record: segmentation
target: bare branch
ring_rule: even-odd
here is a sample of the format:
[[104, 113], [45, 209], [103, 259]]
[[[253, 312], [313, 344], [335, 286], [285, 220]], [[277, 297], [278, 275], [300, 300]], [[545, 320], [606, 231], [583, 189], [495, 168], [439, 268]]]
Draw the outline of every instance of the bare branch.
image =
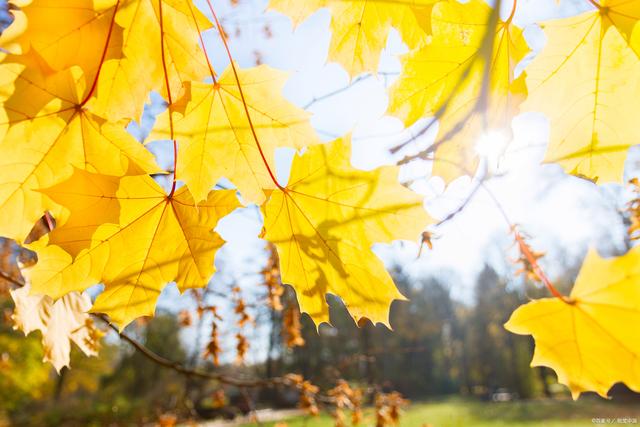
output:
[[[348, 90], [357, 84], [374, 76], [373, 74], [367, 74], [358, 77], [352, 81], [347, 85], [343, 87], [314, 98], [309, 102], [302, 107], [303, 109], [307, 109], [317, 103], [325, 100]], [[380, 72], [376, 74], [384, 77], [397, 75], [400, 73], [394, 72]]]
[[[110, 322], [105, 314], [91, 313], [92, 317], [101, 321], [118, 334], [120, 338], [129, 343], [137, 351], [149, 360], [159, 365], [187, 376], [217, 381], [224, 384], [240, 387], [256, 387], [281, 385], [288, 386], [297, 386], [290, 380], [283, 377], [276, 377], [268, 379], [241, 379], [235, 378], [222, 374], [209, 372], [196, 369], [190, 369], [179, 363], [165, 358], [155, 353], [138, 341], [124, 332], [119, 331], [117, 327]], [[14, 278], [0, 270], [0, 278], [8, 281], [16, 286], [21, 287], [25, 286], [24, 282]]]

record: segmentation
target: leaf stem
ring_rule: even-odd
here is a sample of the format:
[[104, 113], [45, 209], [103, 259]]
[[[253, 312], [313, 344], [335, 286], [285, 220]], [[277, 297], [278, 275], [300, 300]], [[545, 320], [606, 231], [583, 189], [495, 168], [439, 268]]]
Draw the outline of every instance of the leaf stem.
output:
[[206, 61], [209, 71], [211, 77], [214, 85], [217, 84], [217, 79], [215, 75], [215, 72], [212, 65], [206, 49], [201, 30], [198, 24], [197, 19], [193, 10], [193, 6], [192, 2], [187, 2], [188, 6], [190, 10], [193, 21], [197, 31], [200, 42]]
[[101, 71], [106, 58], [107, 53], [115, 24], [116, 14], [119, 8], [120, 0], [118, 0], [115, 5], [109, 28], [99, 64], [90, 89], [82, 101], [80, 102], [79, 107], [83, 107], [88, 102], [95, 92]]
[[172, 187], [167, 199], [172, 199], [176, 189], [177, 175], [178, 148], [174, 133], [173, 117], [171, 109], [173, 102], [167, 68], [164, 45], [164, 33], [163, 10], [162, 3], [163, 5], [163, 0], [158, 0], [159, 9], [160, 35], [160, 39], [161, 55], [164, 77], [167, 94], [170, 132], [170, 137], [173, 143], [174, 158], [173, 177]]
[[518, 0], [513, 0], [513, 3], [512, 10], [509, 16], [505, 22], [506, 25], [510, 24], [514, 17], [516, 12]]
[[492, 200], [511, 230], [514, 234], [519, 249], [531, 266], [533, 270], [553, 296], [568, 304], [572, 304], [573, 303], [571, 299], [561, 294], [546, 275], [540, 266], [535, 255], [531, 251], [530, 247], [526, 243], [524, 239], [517, 229], [516, 225], [512, 223], [499, 201], [490, 189], [486, 186], [484, 182], [480, 181], [480, 185], [486, 192]]
[[594, 0], [589, 0], [587, 1], [598, 9], [602, 9], [602, 5], [598, 3]]
[[237, 70], [223, 29], [211, 2], [211, 0], [206, 0], [210, 11], [213, 17], [221, 39], [224, 45], [236, 82], [246, 115], [252, 135], [264, 164], [268, 172], [271, 179], [278, 189], [284, 192], [286, 189], [279, 184], [267, 160], [262, 147], [260, 143], [251, 118]]
[[521, 234], [517, 230], [515, 226], [513, 228], [514, 235], [520, 251], [525, 257], [531, 266], [536, 275], [537, 275], [545, 286], [554, 297], [558, 298], [564, 302], [569, 304], [570, 300], [559, 292], [555, 287], [539, 265], [536, 258], [529, 247], [524, 240]]

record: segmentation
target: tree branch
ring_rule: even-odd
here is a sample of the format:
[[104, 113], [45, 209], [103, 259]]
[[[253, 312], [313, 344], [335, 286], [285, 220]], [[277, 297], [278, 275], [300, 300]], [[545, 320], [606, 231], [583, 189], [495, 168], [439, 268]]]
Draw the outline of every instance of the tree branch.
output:
[[235, 378], [222, 374], [209, 372], [197, 369], [190, 369], [179, 363], [165, 358], [157, 354], [124, 332], [120, 332], [116, 326], [112, 324], [104, 314], [97, 314], [93, 313], [92, 316], [100, 320], [119, 335], [119, 337], [133, 346], [135, 350], [154, 363], [177, 372], [184, 375], [210, 380], [214, 380], [229, 385], [240, 387], [253, 387], [283, 385], [289, 386], [293, 385], [287, 378], [277, 377], [267, 379], [241, 379]]
[[[323, 101], [346, 91], [350, 89], [358, 83], [368, 79], [374, 75], [372, 74], [367, 74], [358, 77], [347, 85], [322, 95], [314, 98], [302, 107], [303, 109], [307, 109], [319, 102]], [[395, 72], [381, 72], [376, 75], [385, 77], [390, 76], [394, 76], [400, 74]]]
[[[92, 317], [101, 321], [118, 334], [120, 338], [133, 346], [135, 350], [154, 363], [182, 374], [188, 376], [217, 381], [224, 384], [247, 388], [251, 387], [272, 386], [282, 385], [292, 387], [298, 386], [293, 381], [285, 377], [277, 377], [266, 379], [241, 379], [235, 378], [222, 374], [209, 372], [196, 369], [190, 369], [179, 363], [165, 358], [152, 351], [132, 337], [124, 332], [120, 332], [117, 327], [110, 322], [105, 314], [91, 313]], [[0, 277], [18, 287], [22, 287], [26, 284], [20, 280], [14, 278], [0, 270]]]

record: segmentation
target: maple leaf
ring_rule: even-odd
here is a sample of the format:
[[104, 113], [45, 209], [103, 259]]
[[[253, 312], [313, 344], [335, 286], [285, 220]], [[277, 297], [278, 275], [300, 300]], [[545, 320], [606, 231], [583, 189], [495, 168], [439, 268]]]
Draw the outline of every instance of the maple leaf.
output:
[[346, 140], [337, 140], [329, 144], [310, 147], [304, 154], [294, 159], [288, 186], [274, 191], [263, 208], [265, 223], [262, 237], [276, 245], [283, 283], [291, 284], [296, 291], [301, 311], [308, 313], [317, 324], [328, 321], [328, 307], [324, 297], [328, 292], [340, 297], [356, 321], [364, 317], [388, 325], [389, 306], [394, 299], [403, 299], [383, 265], [371, 250], [373, 243], [387, 243], [399, 239], [413, 240], [419, 235], [430, 220], [423, 207], [422, 198], [397, 182], [397, 167], [383, 167], [369, 172], [353, 169], [350, 164], [350, 143]]
[[[186, 95], [158, 117], [150, 139], [171, 139], [172, 132], [179, 145], [177, 174], [187, 185], [198, 202], [206, 198], [209, 191], [222, 177], [226, 177], [236, 185], [245, 200], [259, 204], [265, 200], [264, 189], [272, 189], [276, 187], [269, 174], [247, 118], [247, 113], [232, 70], [228, 68], [215, 84], [192, 82], [187, 85]], [[310, 114], [288, 102], [281, 93], [288, 75], [262, 64], [258, 67], [238, 71], [238, 77], [256, 135], [268, 164], [273, 165], [276, 147], [291, 147], [297, 149], [320, 142], [309, 122]], [[171, 123], [169, 114], [173, 115]]]
[[0, 36], [0, 45], [14, 55], [29, 53], [32, 49], [52, 70], [61, 71], [75, 65], [80, 66], [91, 81], [98, 71], [103, 60], [121, 57], [121, 46], [122, 29], [113, 23], [117, 0], [63, 0], [27, 0], [25, 1], [13, 2], [15, 18], [9, 29]]
[[567, 172], [603, 182], [621, 182], [628, 147], [638, 142], [640, 131], [633, 125], [640, 107], [640, 86], [632, 84], [640, 73], [640, 59], [634, 52], [629, 44], [629, 16], [640, 17], [640, 1], [612, 1], [603, 3], [598, 10], [586, 12], [577, 16], [550, 21], [542, 24], [549, 43], [527, 68], [527, 84], [530, 94], [522, 110], [544, 112], [551, 120], [551, 133], [545, 161], [559, 163]]
[[70, 176], [74, 167], [107, 174], [122, 175], [129, 173], [153, 173], [162, 170], [156, 165], [153, 155], [148, 151], [125, 130], [123, 123], [109, 123], [83, 106], [89, 90], [82, 71], [76, 66], [61, 72], [52, 71], [40, 62], [40, 58], [32, 53], [10, 59], [0, 65], [0, 80], [13, 80], [13, 90], [8, 90], [9, 95], [3, 102], [5, 120], [0, 120], [3, 137], [0, 143], [0, 168], [4, 172], [0, 181], [0, 235], [20, 241], [26, 237], [35, 222], [46, 211], [51, 211], [56, 217], [60, 207], [42, 194], [33, 190], [53, 185]]
[[332, 18], [331, 23], [332, 36], [329, 52], [329, 60], [339, 62], [352, 77], [365, 72], [377, 72], [380, 54], [386, 46], [388, 35], [392, 27], [398, 30], [404, 42], [411, 48], [418, 46], [428, 35], [428, 28], [423, 27], [422, 22], [428, 22], [429, 11], [438, 0], [402, 0], [393, 2], [381, 0], [309, 0], [305, 1], [287, 0], [271, 0], [269, 7], [289, 16], [296, 25], [319, 9], [326, 7], [331, 11]]
[[12, 317], [15, 323], [15, 328], [23, 331], [26, 335], [33, 331], [39, 330], [42, 334], [42, 341], [44, 352], [44, 361], [51, 363], [59, 373], [63, 367], [70, 365], [71, 340], [73, 341], [86, 356], [97, 356], [98, 345], [97, 341], [101, 335], [95, 328], [87, 312], [91, 307], [91, 300], [88, 294], [75, 292], [70, 293], [56, 301], [47, 296], [37, 295], [30, 295], [30, 287], [28, 283], [21, 288], [10, 291], [15, 307]]
[[582, 392], [594, 391], [606, 398], [609, 387], [618, 382], [623, 382], [634, 391], [640, 391], [640, 342], [638, 338], [638, 326], [640, 322], [640, 247], [636, 247], [623, 256], [604, 260], [593, 249], [587, 254], [567, 303], [559, 298], [548, 298], [533, 301], [518, 308], [505, 325], [506, 329], [517, 334], [532, 335], [537, 343], [531, 366], [546, 366], [556, 370], [558, 381], [568, 386], [575, 400]]
[[213, 262], [215, 253], [224, 242], [213, 230], [219, 219], [240, 206], [234, 191], [211, 191], [206, 201], [197, 206], [185, 186], [168, 196], [153, 179], [145, 175], [118, 177], [96, 174], [76, 169], [71, 179], [41, 191], [57, 202], [73, 211], [67, 223], [31, 246], [38, 254], [38, 263], [28, 273], [34, 291], [58, 298], [72, 291], [83, 290], [97, 283], [105, 283], [105, 290], [96, 298], [92, 311], [106, 313], [122, 328], [135, 318], [146, 315], [153, 315], [157, 298], [166, 283], [174, 280], [181, 291], [191, 288], [205, 286], [215, 271]]
[[[473, 174], [478, 162], [478, 157], [473, 145], [482, 134], [493, 130], [510, 132], [511, 120], [518, 112], [518, 106], [524, 100], [526, 93], [523, 76], [515, 77], [514, 68], [522, 60], [529, 50], [520, 28], [507, 21], [498, 21], [495, 28], [488, 27], [492, 9], [483, 0], [473, 0], [464, 4], [452, 0], [438, 3], [434, 6], [431, 17], [433, 37], [431, 41], [401, 58], [403, 70], [398, 81], [390, 89], [389, 112], [404, 121], [407, 128], [423, 117], [439, 114], [439, 132], [442, 143], [437, 146], [433, 173], [449, 181], [463, 174]], [[492, 50], [488, 53], [482, 50], [489, 31], [494, 31]], [[489, 86], [483, 96], [483, 85]]]
[[184, 82], [193, 81], [201, 81], [209, 72], [204, 53], [200, 46], [200, 33], [212, 27], [211, 22], [197, 9], [191, 0], [121, 0], [114, 20], [123, 30], [121, 46], [123, 57], [109, 60], [103, 64], [97, 87], [97, 96], [92, 106], [96, 113], [113, 122], [123, 118], [138, 119], [141, 115], [144, 104], [151, 91], [158, 91], [168, 100], [170, 93], [178, 95]]
[[640, 19], [640, 1], [636, 0], [604, 0], [599, 3], [604, 10], [600, 13], [604, 14], [605, 26], [614, 25], [619, 31], [635, 52], [640, 56], [640, 25], [637, 24]]
[[96, 87], [91, 90], [93, 112], [113, 122], [124, 118], [138, 119], [150, 92], [156, 90], [165, 95], [180, 92], [183, 82], [203, 79], [209, 70], [200, 43], [200, 33], [212, 27], [210, 21], [188, 0], [64, 0], [20, 1], [17, 17], [6, 35], [0, 36], [0, 44], [14, 54], [23, 54], [33, 51], [52, 69], [61, 71], [74, 65], [80, 66], [90, 81], [96, 80]]

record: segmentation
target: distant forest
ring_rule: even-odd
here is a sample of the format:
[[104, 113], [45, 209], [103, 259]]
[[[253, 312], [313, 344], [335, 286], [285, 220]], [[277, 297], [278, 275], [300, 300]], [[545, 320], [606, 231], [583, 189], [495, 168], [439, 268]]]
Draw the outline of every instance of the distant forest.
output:
[[[261, 307], [259, 323], [270, 322], [269, 357], [262, 363], [254, 365], [229, 364], [216, 368], [220, 372], [267, 378], [293, 372], [298, 373], [323, 388], [328, 389], [340, 378], [348, 380], [353, 386], [381, 388], [383, 392], [397, 390], [410, 399], [419, 400], [450, 394], [464, 394], [490, 400], [497, 391], [512, 398], [529, 398], [568, 393], [565, 388], [556, 384], [555, 373], [545, 368], [529, 368], [533, 343], [530, 337], [510, 334], [502, 326], [514, 308], [543, 291], [521, 277], [511, 284], [486, 265], [476, 280], [473, 301], [462, 303], [452, 298], [449, 284], [429, 277], [413, 280], [398, 269], [393, 270], [395, 282], [412, 303], [395, 302], [392, 308], [391, 323], [394, 330], [368, 324], [357, 327], [340, 302], [330, 298], [332, 327], [323, 324], [317, 332], [314, 324], [305, 316], [293, 319], [300, 325], [288, 325], [287, 312]], [[241, 390], [183, 376], [150, 362], [125, 343], [116, 344], [105, 341], [99, 358], [88, 358], [74, 350], [71, 370], [65, 369], [59, 377], [42, 360], [42, 351], [37, 334], [28, 336], [28, 345], [22, 345], [23, 334], [12, 330], [9, 322], [3, 322], [0, 334], [0, 351], [20, 352], [22, 364], [10, 370], [0, 370], [0, 396], [12, 418], [40, 426], [52, 420], [112, 422], [120, 420], [153, 420], [166, 411], [185, 411], [206, 417], [218, 415], [226, 416], [249, 411], [253, 401], [278, 407], [294, 407], [298, 401], [297, 392], [286, 389]], [[179, 332], [184, 322], [180, 314], [164, 312], [153, 318], [129, 326], [128, 331], [156, 353], [189, 366], [214, 369], [212, 364], [203, 360], [194, 343], [184, 343]], [[569, 286], [575, 272], [568, 271], [565, 278], [557, 282]], [[288, 287], [282, 298], [288, 304], [293, 295]], [[287, 334], [297, 330], [301, 335], [292, 337]], [[2, 306], [9, 309], [10, 303], [5, 299]], [[33, 417], [33, 413], [42, 414], [43, 418]], [[292, 339], [297, 341], [291, 349]]]

